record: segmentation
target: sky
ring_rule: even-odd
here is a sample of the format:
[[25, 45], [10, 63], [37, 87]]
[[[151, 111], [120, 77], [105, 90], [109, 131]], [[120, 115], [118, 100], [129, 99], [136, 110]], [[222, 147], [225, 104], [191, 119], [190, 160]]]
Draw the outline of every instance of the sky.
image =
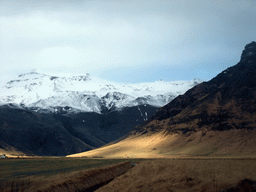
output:
[[15, 77], [19, 74], [34, 71], [50, 74], [90, 74], [97, 77], [117, 82], [137, 83], [142, 82], [153, 82], [161, 79], [165, 81], [200, 79], [205, 81], [209, 80], [225, 69], [238, 63], [242, 52], [246, 44], [256, 40], [256, 0], [250, 0], [137, 0], [50, 0], [0, 0], [0, 81], [3, 82]]

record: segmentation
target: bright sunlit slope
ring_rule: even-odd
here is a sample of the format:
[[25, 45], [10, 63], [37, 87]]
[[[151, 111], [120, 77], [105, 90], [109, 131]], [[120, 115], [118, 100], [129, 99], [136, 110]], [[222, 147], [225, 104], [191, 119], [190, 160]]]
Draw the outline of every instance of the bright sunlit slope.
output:
[[84, 157], [123, 158], [154, 158], [175, 157], [206, 156], [213, 157], [213, 156], [236, 157], [256, 157], [256, 130], [250, 130], [246, 131], [242, 130], [234, 130], [225, 132], [208, 131], [205, 136], [201, 131], [189, 135], [171, 134], [167, 134], [163, 132], [133, 135], [115, 144], [104, 146], [100, 148], [82, 153], [67, 156], [70, 157]]
[[177, 97], [168, 104], [161, 108], [143, 125], [137, 127], [136, 131], [127, 138], [117, 143], [84, 153], [76, 155], [77, 156], [127, 157], [151, 157], [149, 158], [180, 155], [187, 156], [230, 156], [251, 157], [256, 155], [256, 122], [255, 124], [256, 112], [256, 41], [246, 45], [242, 54], [240, 62], [236, 65], [227, 69], [209, 81], [195, 86], [184, 94]]
[[5, 155], [8, 157], [15, 157], [22, 156], [26, 156], [26, 154], [25, 154], [14, 147], [11, 146], [1, 141], [0, 142], [0, 155], [6, 154]]

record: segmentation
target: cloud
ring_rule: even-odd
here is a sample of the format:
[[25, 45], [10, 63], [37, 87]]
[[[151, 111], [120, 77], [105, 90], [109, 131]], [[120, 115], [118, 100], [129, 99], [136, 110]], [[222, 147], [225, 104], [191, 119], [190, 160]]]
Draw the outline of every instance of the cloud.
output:
[[[193, 1], [183, 0], [178, 1], [166, 0], [155, 1], [151, 0], [147, 1], [138, 0], [124, 1], [119, 0], [109, 1], [98, 0], [76, 1], [67, 0], [63, 1], [39, 1], [26, 0], [22, 1], [12, 0], [2, 1], [0, 11], [0, 54], [1, 66], [4, 66], [5, 71], [19, 71], [31, 69], [51, 70], [65, 68], [74, 68], [81, 69], [100, 74], [110, 70], [132, 68], [140, 70], [146, 69], [150, 66], [166, 73], [166, 65], [170, 68], [186, 68], [197, 67], [201, 68], [193, 75], [201, 74], [198, 71], [206, 71], [210, 69], [220, 70], [224, 67], [217, 63], [221, 58], [227, 62], [224, 66], [233, 65], [233, 61], [237, 60], [245, 44], [255, 40], [256, 27], [254, 18], [256, 18], [255, 7], [255, 2], [250, 0], [202, 1], [197, 0]], [[206, 64], [212, 66], [206, 68]], [[192, 78], [193, 73], [188, 78]]]

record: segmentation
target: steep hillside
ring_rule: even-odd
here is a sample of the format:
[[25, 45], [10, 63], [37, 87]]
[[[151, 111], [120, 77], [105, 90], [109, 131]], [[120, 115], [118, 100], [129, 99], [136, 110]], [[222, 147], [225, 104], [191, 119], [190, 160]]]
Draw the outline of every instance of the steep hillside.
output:
[[6, 105], [0, 106], [0, 152], [2, 153], [15, 155], [23, 153], [33, 155], [50, 155], [61, 156], [89, 150], [104, 145], [117, 139], [128, 133], [136, 126], [140, 124], [155, 113], [157, 108], [147, 105], [125, 108], [119, 111], [114, 111], [104, 114], [86, 112], [82, 113], [68, 113], [64, 111], [57, 113], [41, 113], [22, 108], [18, 108], [18, 105]]
[[242, 54], [240, 62], [234, 66], [225, 70], [208, 82], [204, 82], [187, 91], [186, 93], [177, 97], [168, 104], [161, 108], [147, 121], [136, 129], [125, 139], [117, 143], [104, 147], [83, 153], [77, 154], [72, 156], [92, 156], [115, 157], [125, 157], [126, 155], [130, 157], [161, 157], [182, 155], [189, 156], [217, 156], [221, 155], [228, 156], [256, 156], [256, 125], [255, 121], [256, 117], [256, 41], [246, 45]]
[[[0, 106], [0, 139], [1, 143], [5, 143], [27, 154], [44, 155], [65, 155], [71, 152], [75, 151], [88, 150], [93, 148], [80, 140], [71, 135], [63, 126], [60, 122], [56, 121], [52, 115], [48, 114], [38, 114], [22, 109], [11, 108], [8, 106]], [[6, 146], [2, 145], [1, 144], [0, 148], [6, 149]]]
[[184, 133], [192, 131], [198, 131], [200, 130], [204, 132], [211, 130], [216, 130], [221, 131], [233, 129], [255, 129], [256, 105], [256, 43], [253, 42], [245, 46], [240, 62], [236, 65], [225, 70], [208, 82], [200, 84], [189, 90], [183, 95], [179, 96], [158, 111], [147, 123], [142, 129], [146, 131], [158, 129], [163, 129], [169, 132], [180, 132]]
[[0, 149], [5, 153], [12, 154], [22, 153], [40, 155], [65, 155], [85, 151], [102, 146], [116, 140], [130, 132], [135, 127], [146, 121], [155, 113], [157, 109], [170, 101], [190, 88], [201, 82], [200, 80], [196, 79], [189, 81], [175, 81], [169, 82], [159, 81], [148, 83], [139, 83], [135, 84], [111, 82], [93, 77], [88, 74], [75, 76], [60, 76], [43, 74], [35, 72], [31, 72], [20, 75], [15, 79], [9, 81], [0, 88]]

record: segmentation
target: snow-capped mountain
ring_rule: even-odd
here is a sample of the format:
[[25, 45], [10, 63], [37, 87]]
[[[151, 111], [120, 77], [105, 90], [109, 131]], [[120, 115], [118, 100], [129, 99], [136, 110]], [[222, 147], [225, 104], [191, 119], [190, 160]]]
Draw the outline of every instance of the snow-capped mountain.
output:
[[139, 83], [135, 84], [123, 83], [116, 83], [92, 77], [88, 74], [81, 76], [64, 77], [47, 75], [34, 72], [29, 72], [31, 73], [22, 74], [17, 77], [17, 79], [10, 81], [0, 88], [0, 105], [13, 103], [23, 107], [27, 107], [36, 110], [41, 110], [55, 112], [60, 110], [73, 111], [91, 112], [102, 113], [102, 112], [117, 109], [121, 109], [125, 107], [131, 107], [146, 104], [157, 107], [161, 107], [168, 103], [177, 96], [184, 93], [189, 89], [203, 81], [196, 79], [189, 81], [173, 81], [167, 82], [163, 81], [159, 81], [148, 83]]

